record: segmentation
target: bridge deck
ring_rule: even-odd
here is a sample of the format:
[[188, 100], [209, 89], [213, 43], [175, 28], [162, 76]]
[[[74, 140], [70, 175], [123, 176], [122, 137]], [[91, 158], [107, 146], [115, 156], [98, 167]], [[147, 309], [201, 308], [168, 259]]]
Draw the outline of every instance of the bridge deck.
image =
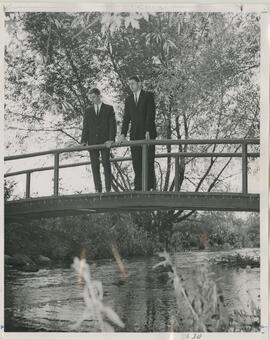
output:
[[259, 211], [259, 194], [227, 193], [169, 192], [147, 192], [125, 191], [127, 192], [115, 193], [89, 194], [56, 196], [33, 198], [6, 202], [5, 207], [5, 217], [8, 222], [45, 217], [52, 217], [94, 213], [122, 211], [162, 210], [183, 210], [216, 210], [239, 211]]

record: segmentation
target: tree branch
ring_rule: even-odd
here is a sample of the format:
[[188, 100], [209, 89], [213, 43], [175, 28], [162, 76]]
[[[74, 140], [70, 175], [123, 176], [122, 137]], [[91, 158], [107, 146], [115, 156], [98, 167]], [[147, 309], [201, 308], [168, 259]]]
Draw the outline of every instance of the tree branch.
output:
[[25, 131], [31, 132], [29, 131], [36, 132], [60, 132], [64, 134], [70, 138], [72, 139], [79, 144], [81, 143], [78, 140], [68, 133], [61, 128], [55, 129], [39, 129], [25, 128], [21, 128], [10, 126], [7, 128], [10, 129]]
[[123, 87], [123, 89], [127, 91], [128, 88], [127, 85], [123, 79], [123, 77], [116, 63], [114, 55], [111, 50], [110, 47], [112, 48], [112, 45], [109, 40], [108, 43], [106, 47], [106, 50], [109, 56], [114, 69], [114, 70], [118, 76], [121, 83]]
[[196, 212], [196, 210], [193, 210], [186, 214], [181, 217], [180, 217], [184, 211], [185, 210], [181, 210], [179, 211], [173, 215], [174, 221], [179, 223], [180, 222], [186, 219], [190, 216]]

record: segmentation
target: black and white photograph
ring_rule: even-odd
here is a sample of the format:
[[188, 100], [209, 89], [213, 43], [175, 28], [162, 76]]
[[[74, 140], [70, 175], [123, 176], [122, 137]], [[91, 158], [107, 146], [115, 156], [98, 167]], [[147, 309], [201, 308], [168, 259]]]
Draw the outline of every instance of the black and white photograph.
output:
[[267, 209], [261, 210], [268, 198], [262, 195], [262, 182], [268, 183], [262, 164], [262, 150], [268, 142], [262, 139], [268, 133], [269, 112], [262, 112], [268, 97], [262, 84], [266, 71], [263, 44], [266, 44], [265, 10], [240, 6], [231, 9], [187, 10], [171, 6], [138, 5], [130, 9], [119, 4], [116, 9], [97, 5], [86, 9], [27, 9], [4, 6], [4, 172], [4, 227], [4, 269], [4, 319], [0, 329], [5, 333], [94, 333], [105, 332], [128, 333], [187, 333], [187, 339], [201, 339], [207, 333], [260, 335], [260, 339], [267, 339], [267, 296], [262, 288], [267, 279], [267, 253]]

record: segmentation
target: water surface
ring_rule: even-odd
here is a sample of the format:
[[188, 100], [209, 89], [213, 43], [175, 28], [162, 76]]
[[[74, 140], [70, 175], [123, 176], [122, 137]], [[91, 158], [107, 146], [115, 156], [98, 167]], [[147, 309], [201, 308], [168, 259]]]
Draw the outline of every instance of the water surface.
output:
[[[82, 295], [82, 288], [78, 283], [78, 279], [73, 269], [53, 268], [55, 269], [42, 269], [35, 273], [27, 273], [9, 269], [5, 270], [5, 331], [42, 331], [67, 332], [71, 331], [71, 325], [79, 319], [84, 309], [84, 303]], [[122, 281], [121, 275], [115, 262], [111, 260], [98, 261], [91, 265], [92, 276], [102, 282], [105, 294], [104, 302], [110, 305], [118, 314], [125, 324], [125, 329], [116, 329], [116, 331], [137, 332], [166, 332], [171, 331], [174, 318], [178, 316], [174, 293], [172, 286], [166, 279], [166, 275], [158, 276], [151, 268], [160, 260], [154, 257], [146, 259], [133, 259], [123, 260], [128, 274], [128, 280]], [[174, 254], [173, 259], [179, 273], [183, 278], [184, 285], [188, 291], [192, 290], [192, 286], [195, 282], [194, 277], [203, 264], [207, 264], [224, 296], [226, 305], [230, 311], [237, 310], [243, 310], [250, 314], [250, 298], [259, 307], [259, 268], [247, 269], [229, 268], [211, 263], [210, 260], [218, 256], [222, 256], [233, 252], [225, 251], [213, 252], [196, 251], [192, 252], [181, 252]], [[76, 331], [85, 332], [93, 331], [93, 322], [89, 320], [83, 322]], [[236, 252], [251, 255], [259, 255], [259, 249], [241, 249]], [[182, 331], [193, 331], [187, 328]], [[180, 314], [185, 313], [184, 309]]]

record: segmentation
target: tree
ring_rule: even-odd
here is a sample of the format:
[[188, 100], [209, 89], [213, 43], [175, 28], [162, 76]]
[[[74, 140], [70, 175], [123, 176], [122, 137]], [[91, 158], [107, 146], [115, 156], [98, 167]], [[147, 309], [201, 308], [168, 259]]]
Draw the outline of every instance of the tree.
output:
[[[82, 117], [88, 102], [86, 89], [96, 84], [121, 103], [128, 92], [126, 81], [127, 76], [133, 73], [139, 74], [145, 81], [147, 88], [155, 92], [157, 107], [157, 121], [159, 136], [169, 139], [256, 137], [259, 135], [259, 89], [257, 80], [259, 64], [259, 18], [254, 14], [161, 12], [153, 14], [141, 13], [36, 13], [8, 14], [7, 26], [11, 37], [11, 44], [6, 49], [6, 98], [7, 126], [15, 116], [17, 128], [22, 122], [28, 131], [49, 130], [62, 136], [67, 145], [79, 140]], [[226, 159], [212, 157], [202, 161], [188, 158], [180, 158], [179, 182], [182, 190], [198, 191], [227, 190], [224, 180], [229, 175], [233, 164], [232, 158]], [[172, 233], [174, 223], [180, 222], [195, 212], [175, 211], [134, 214], [137, 225], [159, 234], [161, 242], [168, 243]], [[158, 183], [160, 190], [174, 190], [174, 175], [172, 158], [157, 163]], [[116, 191], [131, 187], [131, 168], [118, 165], [115, 173], [114, 184]], [[239, 146], [221, 145], [214, 144], [206, 146], [179, 145], [178, 151], [237, 151]], [[169, 153], [177, 149], [170, 146], [163, 148]], [[26, 36], [18, 43], [18, 32]], [[117, 114], [122, 115], [123, 106], [119, 105]], [[22, 105], [19, 110], [15, 103], [19, 101]]]
[[4, 179], [4, 200], [6, 201], [10, 199], [10, 197], [12, 197], [14, 189], [15, 185], [16, 187], [16, 182], [14, 180], [10, 180]]

